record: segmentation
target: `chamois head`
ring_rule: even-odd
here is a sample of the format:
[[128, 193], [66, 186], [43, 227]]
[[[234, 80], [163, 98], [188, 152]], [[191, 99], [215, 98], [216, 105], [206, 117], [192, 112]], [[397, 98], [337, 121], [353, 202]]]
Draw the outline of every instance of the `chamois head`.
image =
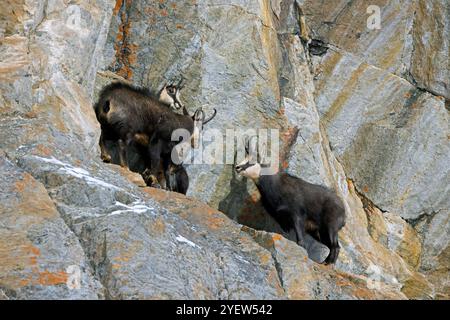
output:
[[183, 83], [183, 79], [182, 79], [176, 84], [174, 84], [173, 81], [169, 81], [171, 82], [165, 84], [159, 93], [159, 98], [160, 102], [161, 102], [172, 107], [176, 109], [180, 109], [185, 107], [184, 106], [182, 102], [181, 103], [180, 92], [184, 87]]
[[257, 136], [253, 136], [249, 138], [246, 138], [244, 143], [245, 147], [245, 157], [243, 161], [235, 167], [237, 173], [243, 176], [251, 179], [256, 181], [260, 177], [261, 173], [260, 154], [262, 150], [258, 153], [257, 150]]
[[194, 122], [194, 127], [193, 132], [191, 138], [191, 143], [193, 148], [198, 148], [200, 135], [204, 125], [206, 124], [214, 118], [218, 110], [214, 109], [212, 110], [214, 110], [212, 115], [207, 119], [205, 119], [205, 114], [201, 107], [195, 111], [195, 112], [193, 116], [191, 116]]

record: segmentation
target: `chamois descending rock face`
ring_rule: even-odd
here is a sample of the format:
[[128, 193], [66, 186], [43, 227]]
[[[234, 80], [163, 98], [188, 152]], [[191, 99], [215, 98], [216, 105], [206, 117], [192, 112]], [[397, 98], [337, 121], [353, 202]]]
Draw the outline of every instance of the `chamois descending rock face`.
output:
[[[247, 1], [233, 0], [221, 5], [214, 1], [79, 1], [75, 4], [31, 0], [14, 2], [0, 13], [0, 264], [0, 299], [46, 298], [51, 299], [211, 298], [230, 299], [367, 299], [388, 298], [449, 299], [450, 274], [449, 103], [449, 38], [448, 1], [376, 1], [382, 11], [381, 30], [367, 29], [367, 7], [363, 1], [336, 1], [332, 2], [280, 0]], [[152, 87], [182, 74], [187, 80], [182, 99], [191, 113], [200, 107], [209, 115], [215, 107], [218, 115], [209, 125], [216, 128], [280, 128], [282, 168], [308, 182], [325, 185], [335, 190], [347, 209], [346, 226], [339, 232], [340, 256], [333, 268], [317, 264], [327, 256], [329, 250], [309, 237], [306, 250], [295, 244], [263, 210], [255, 185], [235, 174], [233, 165], [187, 165], [190, 182], [188, 196], [146, 187], [140, 176], [115, 165], [102, 163], [98, 146], [100, 129], [92, 108], [101, 88], [115, 79], [127, 80], [139, 86]], [[308, 38], [327, 45], [320, 55], [310, 54]]]

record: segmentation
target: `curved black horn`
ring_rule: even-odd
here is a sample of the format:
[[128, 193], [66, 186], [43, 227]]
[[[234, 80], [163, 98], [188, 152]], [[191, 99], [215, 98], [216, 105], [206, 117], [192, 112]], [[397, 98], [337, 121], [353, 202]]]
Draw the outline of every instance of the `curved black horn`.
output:
[[187, 110], [185, 105], [184, 104], [182, 108], [183, 114], [183, 115], [190, 116], [192, 119], [194, 116], [195, 115], [190, 115], [188, 111], [189, 110]]
[[213, 111], [214, 110], [212, 115], [206, 120], [203, 121], [203, 124], [205, 124], [212, 120], [216, 115], [217, 113], [217, 111], [214, 107]]

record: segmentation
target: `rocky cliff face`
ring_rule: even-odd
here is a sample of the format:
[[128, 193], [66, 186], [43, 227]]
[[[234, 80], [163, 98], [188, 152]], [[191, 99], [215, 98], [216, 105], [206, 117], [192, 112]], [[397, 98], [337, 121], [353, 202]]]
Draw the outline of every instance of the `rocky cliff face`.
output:
[[[0, 174], [0, 297], [8, 299], [45, 298], [95, 298], [302, 299], [450, 298], [450, 228], [449, 71], [450, 7], [446, 0], [309, 1], [277, 0], [243, 1], [136, 1], [122, 0], [68, 1], [2, 0], [0, 19]], [[296, 245], [264, 212], [253, 184], [235, 175], [231, 165], [188, 165], [191, 186], [187, 196], [145, 187], [141, 177], [117, 166], [101, 163], [97, 144], [100, 131], [91, 106], [102, 86], [117, 77], [145, 86], [155, 87], [182, 74], [188, 81], [183, 97], [190, 111], [201, 106], [207, 111], [216, 108], [219, 114], [209, 125], [222, 130], [236, 128], [277, 128], [281, 133], [283, 169], [309, 181], [324, 184], [336, 190], [346, 204], [348, 222], [340, 234], [341, 254], [335, 267], [317, 264], [327, 253], [327, 249], [310, 238], [306, 250]], [[371, 30], [366, 26], [368, 5], [381, 7], [381, 29]], [[75, 274], [79, 278], [79, 288], [68, 285]]]

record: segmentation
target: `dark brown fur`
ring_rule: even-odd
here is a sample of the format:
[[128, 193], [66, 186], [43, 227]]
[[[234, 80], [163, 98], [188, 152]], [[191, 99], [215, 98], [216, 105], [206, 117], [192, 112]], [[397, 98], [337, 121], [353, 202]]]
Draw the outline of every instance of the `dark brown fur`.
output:
[[[161, 186], [167, 190], [176, 192], [186, 194], [189, 186], [189, 178], [185, 169], [182, 164], [177, 164], [173, 163], [170, 154], [162, 154], [161, 163], [160, 167], [162, 171], [158, 173], [156, 181], [152, 175], [152, 171], [148, 169], [143, 172], [142, 175], [147, 185], [153, 185], [158, 181]], [[135, 141], [141, 145], [148, 147], [149, 139], [147, 135], [141, 134], [135, 134]]]
[[[273, 175], [259, 175], [254, 181], [261, 195], [261, 202], [266, 210], [280, 225], [284, 231], [288, 232], [293, 229], [295, 232], [298, 245], [305, 246], [305, 232], [309, 234], [316, 240], [327, 246], [331, 251], [323, 263], [328, 264], [335, 263], [338, 257], [340, 249], [338, 238], [338, 232], [345, 224], [345, 208], [343, 203], [335, 192], [323, 186], [309, 183], [299, 178], [283, 172], [280, 172]], [[243, 163], [236, 166], [237, 172], [243, 172], [256, 164], [250, 161], [251, 158], [249, 150], [249, 139], [246, 143], [246, 152], [247, 156]], [[260, 158], [258, 153], [257, 158]]]
[[156, 136], [161, 139], [170, 141], [171, 137], [172, 131], [178, 128], [185, 128], [192, 134], [194, 123], [192, 117], [175, 113], [169, 109], [147, 90], [134, 87], [123, 83], [117, 82], [106, 86], [100, 93], [98, 102], [94, 106], [95, 112], [98, 120], [104, 129], [114, 132], [115, 136], [129, 144], [134, 138], [134, 134], [146, 134], [151, 140]]
[[256, 183], [257, 187], [261, 194], [262, 204], [267, 211], [280, 225], [286, 232], [293, 228], [296, 232], [297, 240], [300, 245], [304, 245], [304, 232], [306, 232], [329, 248], [330, 252], [325, 261], [326, 264], [335, 263], [338, 257], [340, 248], [338, 241], [338, 232], [345, 224], [345, 208], [342, 202], [336, 194], [329, 189], [322, 186], [309, 183], [299, 178], [290, 175], [286, 173], [277, 173], [279, 174], [261, 176]]
[[212, 117], [205, 121], [204, 113], [200, 109], [192, 117], [183, 106], [183, 115], [175, 113], [164, 104], [159, 101], [157, 96], [149, 91], [118, 82], [106, 86], [100, 93], [98, 102], [94, 106], [96, 116], [102, 127], [102, 133], [99, 144], [101, 148], [103, 161], [112, 161], [105, 150], [105, 137], [110, 137], [119, 141], [119, 162], [122, 166], [126, 166], [129, 158], [126, 153], [127, 147], [135, 145], [139, 148], [146, 144], [145, 165], [141, 173], [149, 167], [152, 177], [147, 181], [155, 181], [161, 158], [166, 158], [170, 156], [173, 147], [181, 141], [172, 141], [172, 132], [177, 129], [184, 128], [191, 135], [194, 129], [194, 119], [200, 119], [205, 123], [210, 121]]

